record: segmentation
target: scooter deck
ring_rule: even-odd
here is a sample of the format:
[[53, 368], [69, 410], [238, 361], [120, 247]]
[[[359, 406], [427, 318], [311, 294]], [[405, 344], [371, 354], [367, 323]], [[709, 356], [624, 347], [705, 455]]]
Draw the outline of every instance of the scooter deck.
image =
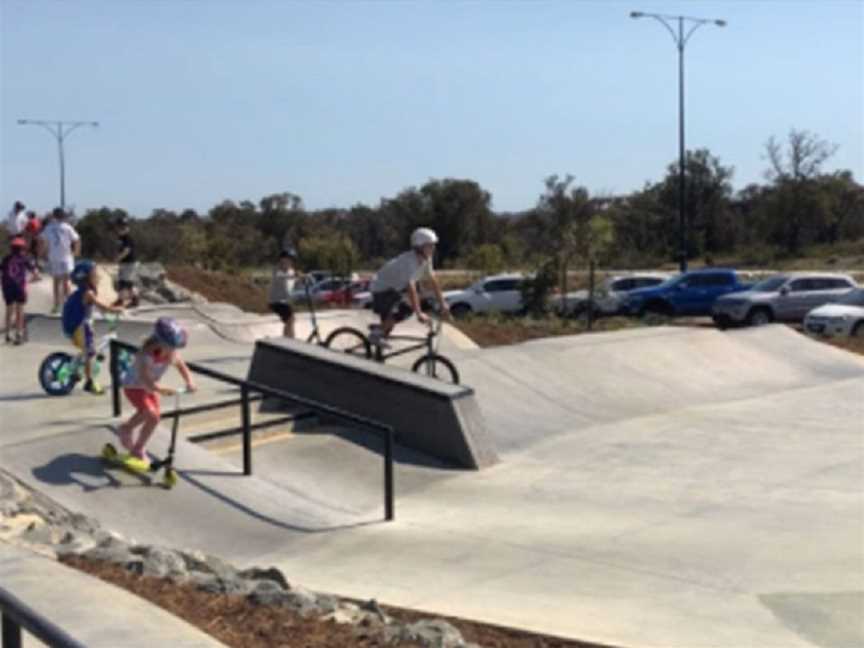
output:
[[[125, 453], [120, 453], [111, 442], [105, 444], [102, 451], [102, 458], [110, 465], [118, 467], [138, 477], [150, 485], [154, 484], [153, 475], [165, 466], [166, 462], [155, 461], [151, 463], [144, 462]], [[161, 485], [169, 489], [176, 485], [177, 475], [169, 464], [165, 471]]]

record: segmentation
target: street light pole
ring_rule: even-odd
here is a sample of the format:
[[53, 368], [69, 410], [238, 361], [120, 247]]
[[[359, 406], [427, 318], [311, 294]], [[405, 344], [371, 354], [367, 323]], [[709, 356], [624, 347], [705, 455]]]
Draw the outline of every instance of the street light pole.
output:
[[54, 136], [57, 141], [58, 147], [60, 175], [60, 207], [65, 210], [65, 165], [64, 142], [66, 137], [79, 127], [84, 126], [98, 127], [100, 123], [93, 121], [51, 121], [39, 120], [19, 119], [17, 123], [20, 125], [35, 125], [43, 127]]
[[[724, 20], [716, 19], [704, 19], [685, 16], [674, 16], [633, 11], [629, 17], [636, 19], [645, 17], [654, 18], [668, 30], [674, 41], [678, 50], [679, 74], [679, 242], [679, 263], [681, 272], [687, 272], [687, 220], [685, 214], [686, 207], [685, 174], [684, 81], [684, 50], [687, 42], [696, 29], [705, 24], [713, 24], [722, 28], [727, 24]], [[693, 24], [685, 35], [684, 28], [685, 21]], [[677, 33], [670, 23], [670, 21], [677, 21]]]

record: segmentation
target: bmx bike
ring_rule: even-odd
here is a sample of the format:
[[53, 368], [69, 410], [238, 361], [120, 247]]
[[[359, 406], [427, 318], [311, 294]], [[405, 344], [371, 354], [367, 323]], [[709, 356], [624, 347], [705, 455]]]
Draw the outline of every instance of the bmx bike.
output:
[[[459, 384], [459, 374], [454, 364], [446, 357], [437, 352], [443, 323], [439, 316], [430, 317], [427, 324], [428, 330], [425, 336], [391, 335], [386, 340], [409, 342], [409, 345], [390, 351], [385, 351], [385, 346], [370, 336], [353, 327], [340, 327], [331, 332], [324, 342], [324, 346], [336, 351], [378, 361], [382, 363], [391, 358], [419, 350], [426, 350], [424, 354], [413, 363], [410, 370], [448, 383]], [[378, 326], [370, 325], [370, 332]]]
[[[85, 351], [81, 351], [76, 355], [61, 351], [57, 351], [48, 355], [41, 363], [38, 372], [39, 382], [45, 392], [52, 396], [62, 396], [70, 393], [78, 382], [83, 381], [86, 359]], [[111, 317], [106, 316], [105, 320], [108, 324], [108, 332], [97, 340], [95, 346], [95, 355], [91, 362], [91, 372], [94, 379], [99, 375], [101, 366], [105, 359], [110, 342], [117, 338], [117, 328], [119, 324], [119, 317]], [[119, 376], [122, 378], [132, 365], [133, 357], [128, 351], [121, 350], [118, 357], [118, 364]]]

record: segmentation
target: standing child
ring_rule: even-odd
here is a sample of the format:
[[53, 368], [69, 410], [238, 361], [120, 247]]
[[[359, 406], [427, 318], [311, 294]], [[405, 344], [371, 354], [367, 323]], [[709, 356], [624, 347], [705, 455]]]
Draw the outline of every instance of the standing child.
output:
[[135, 283], [137, 279], [137, 261], [135, 253], [135, 246], [130, 234], [130, 230], [127, 218], [121, 217], [117, 222], [119, 252], [117, 257], [118, 267], [118, 295], [115, 305], [123, 305], [128, 297], [130, 309], [138, 306], [139, 302], [135, 287]]
[[76, 231], [66, 220], [66, 212], [60, 207], [53, 209], [51, 221], [44, 228], [40, 236], [43, 255], [47, 256], [48, 266], [48, 273], [53, 277], [54, 299], [54, 306], [52, 312], [57, 313], [70, 293], [69, 278], [74, 266], [74, 257], [80, 253], [80, 237]]
[[[428, 281], [432, 287], [440, 307], [442, 316], [449, 317], [449, 310], [434, 272], [432, 261], [438, 238], [436, 233], [428, 228], [418, 228], [411, 235], [411, 249], [388, 261], [379, 271], [370, 284], [373, 301], [373, 311], [381, 317], [381, 326], [371, 331], [370, 338], [373, 344], [388, 345], [383, 339], [389, 335], [396, 323], [402, 321], [414, 313], [420, 322], [427, 323], [429, 318], [422, 312], [416, 284], [422, 280]], [[407, 291], [410, 308], [402, 302], [403, 294]]]
[[291, 247], [280, 252], [278, 264], [273, 270], [268, 299], [270, 309], [279, 316], [283, 323], [283, 337], [295, 338], [294, 313], [291, 301], [291, 296], [297, 276], [294, 267], [296, 259], [296, 253]]
[[[133, 365], [124, 378], [124, 395], [136, 409], [135, 414], [118, 428], [118, 434], [121, 445], [130, 453], [122, 459], [129, 467], [144, 472], [150, 467], [145, 454], [146, 446], [161, 418], [160, 395], [173, 395], [177, 390], [160, 385], [159, 381], [170, 366], [176, 367], [184, 380], [188, 391], [196, 389], [189, 370], [177, 351], [185, 346], [187, 341], [187, 332], [175, 319], [163, 317], [157, 320], [153, 331], [136, 355]], [[133, 438], [133, 432], [139, 425], [140, 429], [137, 440]]]
[[[2, 294], [6, 306], [5, 317], [5, 341], [9, 343], [20, 344], [26, 340], [26, 331], [24, 323], [24, 308], [27, 301], [27, 273], [35, 273], [35, 266], [26, 253], [26, 241], [20, 237], [14, 237], [11, 242], [11, 252], [0, 261], [0, 274], [2, 274]], [[14, 325], [16, 333], [13, 340], [12, 334]]]
[[100, 395], [105, 390], [92, 378], [92, 359], [96, 354], [94, 343], [93, 320], [94, 307], [106, 312], [122, 313], [123, 309], [103, 302], [98, 298], [98, 287], [100, 278], [96, 264], [89, 260], [81, 260], [75, 266], [72, 272], [72, 280], [78, 288], [66, 301], [63, 307], [62, 320], [63, 331], [85, 355], [85, 380], [84, 390], [95, 395]]

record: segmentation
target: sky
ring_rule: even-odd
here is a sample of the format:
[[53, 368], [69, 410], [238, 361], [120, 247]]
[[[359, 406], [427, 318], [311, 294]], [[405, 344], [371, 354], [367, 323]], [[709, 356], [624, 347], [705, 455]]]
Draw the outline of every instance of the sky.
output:
[[660, 180], [678, 155], [678, 55], [673, 39], [658, 20], [629, 18], [631, 10], [727, 20], [727, 27], [706, 24], [693, 33], [685, 48], [686, 146], [707, 149], [734, 170], [734, 188], [765, 181], [765, 143], [771, 135], [784, 141], [791, 129], [807, 130], [839, 147], [823, 169], [850, 169], [860, 183], [864, 177], [864, 0], [687, 1], [637, 0], [312, 1], [222, 0], [0, 0], [0, 210], [5, 213], [17, 198], [41, 213], [60, 203], [57, 142], [45, 129], [17, 124], [19, 119], [98, 120], [99, 128], [80, 128], [66, 138], [66, 201], [79, 212], [106, 204], [145, 217], [155, 208], [206, 210], [223, 200], [257, 200], [285, 190], [301, 196], [307, 209], [371, 205], [432, 179], [473, 179], [491, 194], [495, 211], [518, 211], [535, 206], [547, 176], [570, 174], [594, 195], [624, 194]]

